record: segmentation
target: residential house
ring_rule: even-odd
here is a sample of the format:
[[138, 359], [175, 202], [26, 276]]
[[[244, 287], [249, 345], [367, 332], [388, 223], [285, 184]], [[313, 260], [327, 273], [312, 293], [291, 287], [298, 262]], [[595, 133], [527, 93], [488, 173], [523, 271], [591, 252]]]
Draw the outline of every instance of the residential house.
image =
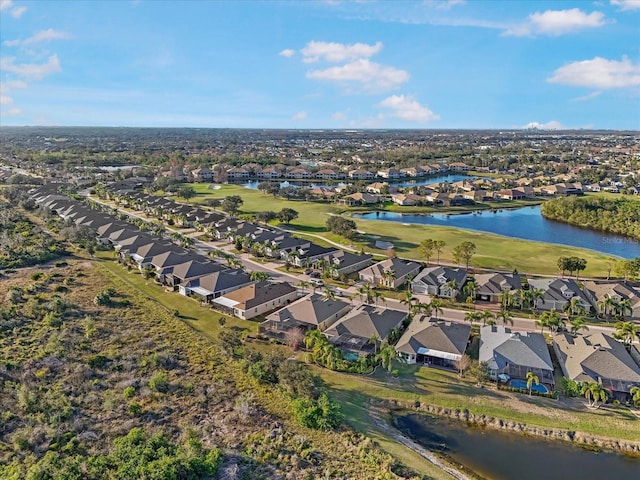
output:
[[133, 262], [137, 265], [138, 269], [142, 271], [154, 269], [154, 266], [150, 263], [154, 257], [161, 254], [166, 254], [172, 251], [186, 253], [186, 250], [182, 249], [171, 242], [167, 241], [154, 241], [156, 242], [149, 243], [129, 252], [129, 256]]
[[355, 308], [323, 332], [332, 344], [347, 352], [360, 356], [375, 352], [379, 343], [386, 341], [391, 331], [395, 328], [399, 328], [407, 317], [408, 313], [370, 305], [362, 304]]
[[446, 298], [454, 298], [458, 295], [466, 281], [467, 273], [464, 269], [437, 266], [435, 267], [428, 267], [424, 269], [412, 280], [411, 287], [411, 291], [417, 294], [423, 294]]
[[354, 180], [370, 180], [374, 177], [373, 173], [369, 172], [368, 170], [362, 169], [357, 169], [349, 171], [348, 176], [350, 178]]
[[359, 278], [363, 281], [368, 282], [374, 286], [384, 286], [390, 288], [397, 288], [405, 283], [408, 279], [413, 277], [419, 273], [422, 265], [416, 262], [403, 260], [396, 257], [384, 260], [364, 269], [359, 272]]
[[504, 189], [496, 192], [495, 197], [502, 200], [521, 200], [525, 198], [525, 192], [515, 189]]
[[352, 304], [339, 299], [327, 298], [322, 295], [313, 293], [309, 294], [285, 307], [267, 316], [265, 321], [261, 324], [259, 330], [261, 334], [281, 339], [291, 330], [298, 329], [304, 332], [315, 329], [324, 330], [330, 327], [352, 308]]
[[630, 400], [629, 390], [634, 386], [640, 386], [640, 368], [634, 361], [623, 345], [604, 332], [598, 331], [597, 332], [574, 336], [566, 332], [561, 332], [553, 335], [553, 347], [564, 376], [569, 379], [578, 382], [595, 382], [600, 383], [613, 394], [613, 398], [624, 402]]
[[320, 265], [318, 264], [323, 261], [327, 262], [329, 270], [333, 272], [333, 277], [338, 277], [358, 271], [369, 266], [373, 263], [372, 255], [366, 254], [356, 254], [339, 250], [335, 250], [317, 260], [314, 265], [317, 269]]
[[527, 373], [531, 372], [538, 377], [540, 383], [552, 390], [554, 385], [553, 367], [548, 346], [543, 335], [539, 333], [529, 332], [514, 332], [510, 329], [503, 326], [489, 325], [480, 327], [480, 338], [479, 361], [488, 363], [491, 379], [508, 381], [512, 379], [525, 380]]
[[377, 195], [368, 194], [368, 193], [357, 192], [338, 199], [338, 203], [349, 206], [360, 205], [367, 205], [379, 203], [381, 201], [381, 197]]
[[176, 288], [180, 285], [183, 285], [191, 281], [212, 273], [219, 272], [228, 268], [216, 262], [207, 261], [204, 257], [201, 258], [191, 259], [181, 264], [173, 266], [172, 271], [165, 274], [164, 280], [165, 284]]
[[527, 279], [530, 289], [536, 289], [543, 292], [543, 297], [536, 300], [536, 308], [543, 310], [553, 310], [562, 311], [569, 302], [574, 298], [578, 298], [579, 303], [585, 312], [590, 312], [591, 304], [576, 282], [570, 279], [555, 279], [545, 278], [543, 279]]
[[213, 176], [213, 172], [209, 168], [203, 167], [205, 168], [200, 168], [196, 169], [191, 172], [194, 182], [211, 182]]
[[471, 331], [471, 325], [465, 323], [451, 322], [441, 322], [421, 315], [413, 320], [395, 346], [397, 353], [409, 364], [419, 364], [436, 365], [454, 369], [456, 364], [464, 354], [468, 344]]
[[633, 286], [630, 282], [624, 281], [607, 281], [603, 282], [589, 281], [585, 281], [583, 284], [585, 295], [599, 315], [607, 315], [612, 314], [615, 307], [622, 311], [621, 304], [626, 305], [630, 310], [626, 309], [621, 314], [628, 318], [640, 318], [640, 288]]
[[299, 290], [290, 284], [285, 282], [277, 282], [262, 281], [260, 282], [251, 284], [234, 291], [225, 294], [213, 300], [215, 307], [231, 314], [239, 318], [247, 320], [266, 313], [289, 304], [297, 299], [299, 295]]
[[249, 274], [240, 269], [226, 269], [206, 274], [197, 278], [186, 281], [178, 286], [178, 290], [182, 295], [193, 296], [198, 298], [205, 302], [210, 303], [213, 299], [234, 291], [253, 283]]
[[323, 247], [311, 242], [310, 242], [308, 247], [304, 248], [299, 248], [291, 252], [287, 252], [284, 259], [296, 267], [301, 268], [310, 266], [319, 259], [338, 251], [337, 247]]
[[402, 193], [391, 195], [392, 201], [397, 204], [403, 206], [412, 206], [419, 205], [426, 201], [426, 199], [420, 195], [410, 194], [405, 194]]
[[521, 276], [517, 274], [487, 273], [488, 274], [479, 274], [475, 276], [475, 280], [478, 287], [477, 299], [492, 302], [498, 302], [500, 299], [500, 294], [509, 291], [514, 292], [521, 289]]

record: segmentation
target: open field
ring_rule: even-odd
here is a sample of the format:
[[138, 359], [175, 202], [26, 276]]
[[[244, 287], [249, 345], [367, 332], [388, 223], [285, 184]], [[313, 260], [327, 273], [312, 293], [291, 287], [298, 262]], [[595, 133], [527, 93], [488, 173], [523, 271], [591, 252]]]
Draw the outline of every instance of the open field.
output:
[[[539, 242], [528, 241], [484, 233], [448, 227], [430, 226], [412, 224], [408, 225], [377, 220], [357, 220], [356, 222], [359, 230], [368, 234], [349, 245], [356, 250], [362, 249], [383, 255], [385, 251], [372, 249], [376, 239], [394, 242], [398, 256], [421, 259], [418, 247], [421, 241], [427, 238], [446, 241], [446, 246], [441, 255], [441, 260], [446, 263], [452, 263], [453, 248], [464, 241], [471, 241], [477, 245], [477, 253], [471, 261], [471, 266], [475, 267], [511, 271], [515, 269], [522, 273], [558, 274], [556, 263], [559, 256], [577, 256], [587, 259], [587, 268], [581, 275], [588, 277], [597, 277], [606, 276], [608, 269], [607, 260], [612, 257], [589, 250]], [[199, 195], [192, 200], [198, 204], [208, 197], [221, 198], [230, 195], [240, 195], [244, 201], [241, 211], [249, 214], [269, 209], [276, 211], [286, 207], [299, 211], [299, 218], [291, 223], [290, 228], [298, 232], [319, 235], [329, 240], [344, 244], [345, 240], [326, 231], [325, 226], [326, 220], [330, 214], [352, 213], [367, 210], [341, 207], [332, 204], [300, 201], [291, 201], [269, 195], [237, 185], [223, 185], [217, 190], [208, 189], [208, 184], [192, 184]]]

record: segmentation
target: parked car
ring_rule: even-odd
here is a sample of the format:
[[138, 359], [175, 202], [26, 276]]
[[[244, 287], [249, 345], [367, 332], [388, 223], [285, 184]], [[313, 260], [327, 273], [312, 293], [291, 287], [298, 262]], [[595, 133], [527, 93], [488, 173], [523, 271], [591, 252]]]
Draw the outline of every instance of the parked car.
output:
[[308, 269], [305, 269], [303, 273], [306, 275], [310, 275], [313, 271], [314, 270], [310, 268], [306, 268]]
[[310, 282], [311, 281], [314, 284], [319, 287], [323, 287], [324, 286], [324, 282], [320, 279], [316, 278], [311, 278]]

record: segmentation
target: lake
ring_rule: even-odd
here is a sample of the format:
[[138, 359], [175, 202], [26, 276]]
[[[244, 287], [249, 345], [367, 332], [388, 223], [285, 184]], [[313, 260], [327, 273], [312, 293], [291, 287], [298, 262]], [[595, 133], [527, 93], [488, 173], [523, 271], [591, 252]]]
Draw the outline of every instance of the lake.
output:
[[627, 457], [610, 452], [592, 452], [567, 443], [488, 429], [473, 427], [449, 419], [420, 414], [409, 414], [396, 417], [397, 426], [415, 441], [429, 449], [443, 452], [451, 459], [453, 464], [461, 464], [484, 478], [494, 480], [541, 480], [599, 479], [603, 478], [620, 479], [640, 478], [640, 459]]
[[[397, 187], [404, 187], [420, 185], [424, 185], [447, 182], [451, 183], [463, 180], [469, 180], [478, 178], [463, 174], [448, 174], [434, 177], [428, 177], [417, 179], [388, 180], [387, 183]], [[311, 188], [322, 187], [328, 188], [332, 187], [343, 186], [349, 183], [354, 183], [347, 180], [336, 183], [316, 182], [304, 182], [292, 180], [280, 182], [280, 187], [292, 186], [297, 187], [302, 186], [306, 186]], [[245, 188], [256, 189], [258, 185], [262, 181], [252, 181], [242, 184]], [[378, 181], [387, 181], [383, 179], [379, 179], [370, 181], [370, 183]]]
[[397, 222], [454, 227], [479, 231], [528, 240], [559, 244], [589, 249], [604, 253], [626, 258], [640, 257], [640, 241], [632, 238], [578, 227], [546, 219], [542, 216], [539, 205], [514, 209], [504, 209], [496, 211], [487, 210], [461, 214], [428, 214], [424, 215], [404, 214], [389, 212], [372, 212], [353, 216], [361, 219], [392, 221]]

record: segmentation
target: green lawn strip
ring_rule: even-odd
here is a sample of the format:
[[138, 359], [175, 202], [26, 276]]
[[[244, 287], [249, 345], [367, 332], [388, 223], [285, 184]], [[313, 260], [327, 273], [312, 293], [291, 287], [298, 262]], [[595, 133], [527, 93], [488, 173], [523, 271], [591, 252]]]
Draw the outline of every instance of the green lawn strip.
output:
[[[360, 394], [373, 399], [397, 400], [405, 402], [419, 402], [455, 409], [468, 409], [471, 413], [520, 422], [530, 425], [546, 428], [560, 428], [600, 436], [640, 441], [640, 421], [623, 408], [603, 407], [597, 410], [572, 410], [563, 408], [555, 400], [518, 394], [513, 401], [513, 394], [497, 391], [491, 388], [478, 389], [470, 379], [461, 379], [453, 372], [398, 364], [393, 367], [400, 371], [400, 378], [394, 379], [386, 372], [379, 369], [371, 376], [346, 375], [323, 369], [318, 371], [325, 383], [333, 389], [344, 392], [347, 397]], [[509, 403], [514, 401], [526, 403], [519, 409], [512, 407]], [[541, 414], [529, 411], [540, 407], [544, 409]], [[526, 404], [531, 404], [533, 409], [527, 409]]]
[[124, 266], [113, 261], [112, 252], [101, 252], [96, 256], [100, 259], [99, 266], [135, 290], [152, 299], [170, 311], [178, 310], [183, 321], [209, 339], [216, 341], [221, 328], [218, 320], [221, 316], [225, 318], [225, 324], [223, 328], [239, 328], [245, 333], [253, 335], [257, 333], [257, 322], [246, 321], [232, 317], [206, 307], [202, 307], [198, 301], [181, 295], [176, 292], [167, 292], [152, 280], [148, 280], [134, 270], [128, 271]]

